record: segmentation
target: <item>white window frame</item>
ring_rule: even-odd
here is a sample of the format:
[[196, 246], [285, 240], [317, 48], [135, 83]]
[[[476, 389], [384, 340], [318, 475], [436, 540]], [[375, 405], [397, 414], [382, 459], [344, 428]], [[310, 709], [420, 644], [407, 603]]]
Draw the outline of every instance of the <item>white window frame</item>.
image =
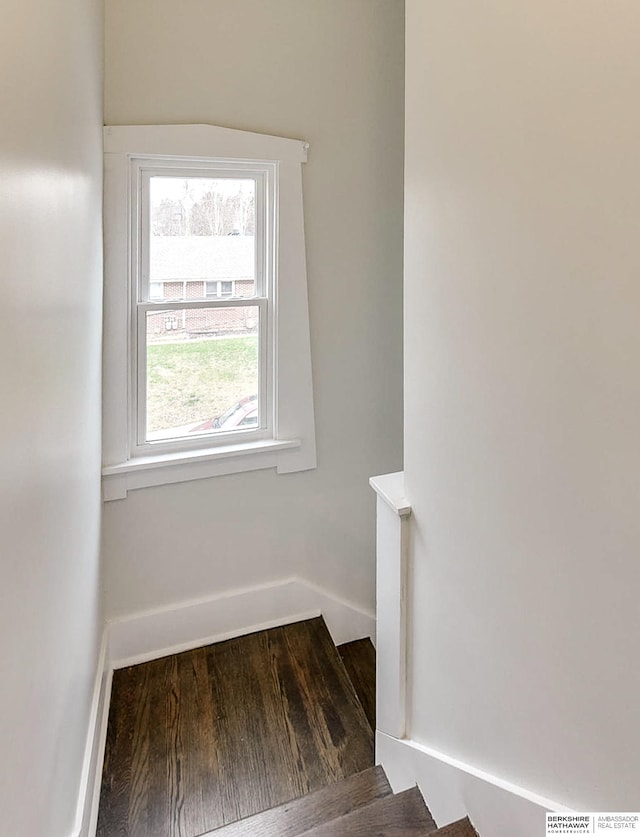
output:
[[[105, 296], [103, 387], [103, 495], [106, 500], [125, 499], [129, 490], [263, 468], [275, 468], [282, 474], [316, 467], [315, 439], [306, 277], [301, 168], [307, 157], [306, 142], [204, 125], [183, 126], [117, 126], [105, 128]], [[157, 444], [141, 443], [138, 405], [141, 381], [137, 342], [143, 329], [137, 327], [136, 318], [160, 302], [139, 300], [138, 273], [143, 269], [138, 256], [140, 173], [161, 173], [162, 167], [176, 172], [188, 168], [209, 177], [212, 170], [257, 172], [268, 183], [272, 252], [257, 255], [268, 266], [266, 302], [261, 302], [263, 347], [262, 413], [265, 417], [257, 429]], [[257, 304], [252, 298], [232, 299], [218, 297], [216, 305]], [[191, 302], [163, 302], [163, 307], [190, 307]]]
[[[268, 161], [247, 163], [243, 160], [178, 160], [131, 155], [129, 162], [131, 179], [130, 184], [131, 333], [130, 340], [131, 351], [129, 375], [131, 394], [129, 401], [130, 448], [132, 457], [216, 447], [232, 444], [242, 438], [244, 443], [273, 437], [273, 339], [276, 313], [274, 304], [275, 274], [275, 193], [277, 164]], [[147, 440], [147, 364], [146, 315], [155, 311], [179, 314], [195, 309], [257, 308], [259, 325], [258, 369], [259, 425], [254, 428], [172, 439]], [[184, 178], [190, 177], [218, 179], [247, 178], [255, 184], [256, 225], [254, 264], [254, 296], [240, 299], [214, 298], [189, 299], [187, 295], [188, 280], [183, 280], [183, 299], [154, 301], [150, 294], [150, 183], [154, 176]]]

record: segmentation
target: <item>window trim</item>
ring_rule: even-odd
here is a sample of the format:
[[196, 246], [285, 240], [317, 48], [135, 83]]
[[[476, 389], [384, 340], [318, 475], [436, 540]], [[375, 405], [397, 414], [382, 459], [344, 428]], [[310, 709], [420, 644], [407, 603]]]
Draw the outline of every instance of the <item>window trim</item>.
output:
[[[305, 142], [205, 125], [182, 126], [115, 126], [105, 128], [105, 276], [103, 466], [103, 492], [105, 500], [125, 498], [128, 490], [230, 473], [276, 467], [279, 474], [316, 468], [315, 439], [305, 258], [301, 164], [306, 161], [308, 146]], [[131, 214], [135, 209], [131, 182], [132, 160], [155, 158], [179, 164], [187, 160], [194, 166], [232, 160], [247, 168], [272, 163], [275, 174], [275, 235], [273, 304], [274, 314], [266, 339], [274, 350], [269, 362], [273, 380], [273, 426], [263, 439], [249, 430], [243, 439], [225, 438], [207, 447], [158, 452], [132, 450], [132, 376], [128, 370], [135, 347], [130, 326], [135, 309], [132, 262]], [[217, 305], [227, 303], [227, 298], [218, 298]]]

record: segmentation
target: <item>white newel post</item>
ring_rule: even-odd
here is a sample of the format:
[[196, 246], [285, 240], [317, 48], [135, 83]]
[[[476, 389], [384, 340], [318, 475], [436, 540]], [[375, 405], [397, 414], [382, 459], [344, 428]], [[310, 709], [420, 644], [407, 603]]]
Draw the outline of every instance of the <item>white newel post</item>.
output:
[[404, 494], [404, 472], [398, 472], [370, 478], [370, 484], [377, 494], [377, 643], [376, 698], [377, 730], [398, 739], [405, 736], [406, 687], [406, 566], [407, 560], [410, 507]]

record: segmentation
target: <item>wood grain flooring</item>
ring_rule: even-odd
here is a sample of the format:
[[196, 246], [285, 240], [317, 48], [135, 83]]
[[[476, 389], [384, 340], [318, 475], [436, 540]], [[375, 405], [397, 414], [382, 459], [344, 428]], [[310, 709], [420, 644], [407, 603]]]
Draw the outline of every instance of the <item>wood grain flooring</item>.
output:
[[242, 637], [114, 672], [97, 832], [98, 837], [192, 837], [324, 787], [373, 765], [373, 735], [323, 620], [319, 618]]
[[439, 829], [434, 833], [433, 837], [478, 837], [477, 833], [470, 821], [466, 816], [464, 819], [454, 822]]
[[259, 814], [225, 826], [203, 837], [291, 837], [298, 837], [318, 824], [333, 820], [352, 812], [358, 808], [390, 795], [392, 791], [383, 769], [378, 766], [328, 786], [320, 790]]
[[338, 646], [338, 651], [350, 677], [352, 683], [373, 731], [376, 726], [376, 652], [371, 640], [367, 637]]
[[313, 828], [299, 837], [423, 837], [436, 831], [436, 825], [426, 806], [418, 788], [414, 787], [401, 793], [386, 797], [340, 818]]

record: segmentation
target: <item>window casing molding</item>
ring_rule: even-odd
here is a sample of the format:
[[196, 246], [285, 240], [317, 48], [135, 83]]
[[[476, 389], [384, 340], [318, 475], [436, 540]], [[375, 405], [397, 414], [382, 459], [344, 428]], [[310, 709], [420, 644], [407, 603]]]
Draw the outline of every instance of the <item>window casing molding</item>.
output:
[[[307, 146], [304, 142], [210, 126], [121, 126], [105, 128], [105, 309], [104, 340], [103, 491], [105, 499], [122, 499], [132, 489], [229, 473], [275, 467], [279, 473], [305, 470], [316, 466], [303, 217], [301, 164], [306, 161]], [[200, 173], [245, 171], [262, 186], [264, 217], [260, 222], [272, 226], [273, 235], [255, 239], [273, 243], [272, 253], [257, 248], [256, 297], [227, 299], [218, 283], [218, 297], [203, 296], [199, 302], [162, 300], [162, 310], [250, 305], [258, 307], [263, 318], [261, 334], [264, 362], [261, 382], [262, 414], [265, 418], [257, 429], [156, 443], [145, 442], [141, 431], [143, 418], [137, 407], [145, 381], [138, 360], [145, 355], [136, 344], [144, 332], [140, 318], [161, 302], [150, 289], [141, 300], [140, 279], [149, 280], [139, 240], [141, 180], [154, 172], [188, 170]]]

